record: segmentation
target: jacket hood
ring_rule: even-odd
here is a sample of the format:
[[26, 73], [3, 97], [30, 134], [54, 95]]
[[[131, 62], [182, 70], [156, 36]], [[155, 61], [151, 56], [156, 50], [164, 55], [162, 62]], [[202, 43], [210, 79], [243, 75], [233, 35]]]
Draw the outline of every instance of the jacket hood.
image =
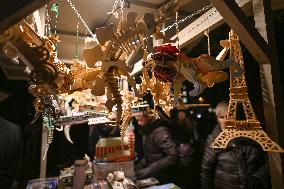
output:
[[167, 121], [160, 119], [155, 119], [152, 121], [147, 125], [143, 127], [141, 127], [142, 134], [148, 134], [152, 132], [154, 130], [159, 127], [168, 127]]

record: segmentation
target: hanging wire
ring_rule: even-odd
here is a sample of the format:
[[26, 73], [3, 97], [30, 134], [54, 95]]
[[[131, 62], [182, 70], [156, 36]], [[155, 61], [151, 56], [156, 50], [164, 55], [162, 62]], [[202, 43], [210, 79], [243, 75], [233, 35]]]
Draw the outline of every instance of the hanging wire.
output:
[[204, 7], [201, 9], [200, 9], [194, 13], [190, 15], [189, 15], [182, 19], [177, 22], [176, 22], [173, 24], [161, 30], [160, 31], [160, 32], [164, 32], [171, 29], [172, 28], [177, 25], [182, 23], [186, 21], [194, 16], [195, 16], [207, 10], [212, 7], [214, 6], [211, 4], [209, 5], [208, 5]]
[[[203, 11], [207, 10], [212, 7], [214, 6], [211, 4], [206, 6], [201, 9], [200, 9], [194, 13], [188, 16], [183, 19], [182, 19], [177, 22], [176, 22], [173, 24], [159, 31], [163, 33], [167, 31], [168, 30], [172, 29], [173, 27], [178, 25], [179, 24], [180, 24], [193, 17], [194, 16], [201, 14]], [[197, 27], [205, 21], [211, 17], [219, 11], [215, 10], [199, 22], [196, 26], [196, 27], [191, 28], [188, 32], [182, 35], [177, 36], [179, 37], [178, 41], [181, 37], [182, 38], [188, 33]], [[135, 42], [131, 42], [134, 44], [139, 42], [138, 40]], [[153, 35], [149, 36], [152, 37], [153, 37]], [[145, 39], [147, 38], [142, 38]]]
[[184, 32], [183, 35], [178, 36], [181, 38], [182, 38], [189, 34], [189, 33], [203, 23], [207, 20], [211, 18], [212, 17], [214, 17], [212, 16], [218, 13], [219, 13], [216, 9], [214, 10], [207, 16], [203, 18], [200, 22], [195, 25], [197, 26], [190, 28], [192, 29], [187, 30], [187, 32]]
[[51, 34], [51, 25], [50, 27], [51, 20], [48, 12], [48, 8], [46, 4], [45, 9], [46, 9], [45, 18], [46, 19], [45, 22], [46, 22], [45, 25], [45, 34], [46, 36], [50, 36]]
[[[58, 0], [57, 3], [53, 4], [51, 8], [51, 11], [54, 12], [55, 12], [55, 17], [54, 30], [54, 34], [56, 37], [57, 33], [57, 27], [59, 12], [59, 3], [60, 1]], [[55, 51], [59, 50], [58, 49], [58, 43], [56, 43], [55, 46]], [[51, 33], [50, 34], [51, 36]]]
[[120, 15], [121, 13], [120, 17], [121, 23], [123, 21], [124, 11], [123, 9], [125, 8], [123, 8], [124, 4], [124, 0], [120, 0]]
[[78, 56], [78, 45], [79, 31], [79, 27], [80, 21], [78, 20], [76, 28], [76, 53], [75, 57], [77, 60]]
[[[206, 6], [201, 9], [200, 9], [194, 13], [188, 16], [183, 19], [179, 20], [178, 23], [174, 23], [174, 24], [167, 27], [161, 30], [160, 31], [160, 32], [164, 32], [170, 29], [176, 25], [176, 24], [180, 24], [197, 15], [200, 14], [205, 11], [214, 6], [211, 4]], [[73, 10], [75, 14], [79, 17], [80, 21], [81, 21], [88, 32], [94, 39], [97, 39], [95, 34], [92, 33], [92, 32], [80, 14], [76, 8], [73, 4], [71, 0], [66, 0], [69, 4], [70, 6]], [[117, 10], [119, 9], [117, 5], [120, 2], [121, 7], [123, 7], [124, 2], [125, 3], [124, 0], [120, 0], [116, 0], [113, 6], [112, 12], [106, 13], [109, 14], [117, 16], [118, 15]], [[206, 20], [207, 19], [217, 12], [216, 9], [215, 11], [203, 20], [202, 21]], [[122, 5], [120, 1], [124, 1], [123, 2]], [[181, 37], [183, 37], [182, 35]]]
[[113, 15], [118, 19], [120, 24], [119, 25], [118, 27], [121, 27], [118, 29], [122, 30], [123, 24], [122, 25], [124, 18], [124, 4], [125, 4], [124, 0], [115, 0], [114, 4], [113, 5], [112, 11], [107, 13], [108, 14], [111, 16], [112, 15]]
[[208, 28], [208, 29], [204, 31], [204, 35], [207, 37], [208, 49], [208, 54], [211, 55], [211, 51], [210, 38], [209, 31], [210, 33], [210, 28]]
[[[160, 32], [164, 32], [168, 30], [177, 25], [182, 23], [196, 15], [200, 14], [205, 11], [212, 7], [213, 7], [212, 4], [206, 6], [192, 14], [180, 20], [172, 25], [169, 26], [161, 30]], [[86, 29], [91, 36], [96, 40], [97, 40], [96, 35], [92, 33], [92, 32], [80, 14], [76, 8], [73, 4], [71, 0], [66, 0], [75, 13], [83, 24]], [[120, 13], [122, 14], [121, 19], [123, 19], [123, 10], [122, 10], [124, 6], [124, 0], [116, 0], [113, 6], [113, 10], [107, 14], [109, 14], [118, 15], [117, 10], [120, 9], [121, 9]], [[200, 24], [211, 17], [213, 15], [218, 12], [215, 9], [213, 12], [202, 20], [201, 20]], [[179, 38], [180, 38], [184, 37], [185, 33], [183, 36], [179, 36]], [[119, 4], [120, 6], [120, 8], [116, 5]], [[193, 30], [194, 28], [190, 29]], [[198, 23], [197, 27], [199, 25]], [[58, 17], [58, 14], [57, 15]], [[56, 27], [55, 28], [56, 30]]]
[[84, 26], [87, 30], [90, 35], [95, 39], [97, 39], [95, 34], [92, 33], [92, 32], [82, 17], [79, 13], [78, 11], [71, 1], [72, 0], [67, 0], [67, 1], [75, 13], [83, 24]]
[[[178, 21], [178, 15], [179, 17], [178, 12], [177, 10], [175, 20], [176, 28], [177, 42], [177, 46], [178, 50], [180, 50], [179, 35], [178, 36], [179, 32], [179, 29], [178, 24], [179, 26]], [[178, 55], [178, 64], [179, 64], [177, 72], [175, 77], [177, 77], [180, 71], [181, 67], [181, 63]]]
[[176, 18], [175, 16], [176, 21], [175, 19], [176, 29], [177, 41], [177, 45], [179, 51], [180, 50], [179, 39], [179, 34], [178, 36], [179, 32], [178, 21], [178, 10], [176, 13]]
[[[125, 4], [125, 1], [123, 0], [115, 0], [114, 5], [113, 3], [112, 11], [107, 13], [108, 14], [113, 15], [117, 18], [119, 18], [119, 16], [123, 15], [123, 8]], [[120, 13], [119, 14], [118, 9], [120, 9]]]
[[86, 50], [87, 46], [88, 41], [87, 43], [88, 39], [87, 34], [88, 32], [86, 28], [85, 31], [85, 35], [84, 40], [85, 44], [84, 42], [85, 46], [84, 48], [85, 48]]
[[54, 35], [58, 34], [57, 33], [57, 25], [58, 21], [59, 9], [59, 0], [56, 2], [58, 3], [53, 4], [51, 8], [51, 11], [54, 12], [55, 12], [55, 18], [54, 31]]

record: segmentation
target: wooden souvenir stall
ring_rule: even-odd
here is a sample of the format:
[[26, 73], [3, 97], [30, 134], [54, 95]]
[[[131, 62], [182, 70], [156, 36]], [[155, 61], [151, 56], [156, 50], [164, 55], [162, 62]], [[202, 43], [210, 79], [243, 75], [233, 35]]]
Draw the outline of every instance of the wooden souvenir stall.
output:
[[[189, 7], [197, 2], [193, 0], [174, 0], [151, 4], [146, 1], [132, 1], [116, 0], [112, 7], [105, 22], [90, 29], [84, 18], [84, 11], [78, 11], [79, 1], [63, 0], [55, 2], [32, 0], [22, 4], [12, 0], [13, 6], [4, 3], [2, 7], [11, 10], [0, 16], [0, 45], [6, 59], [19, 60], [26, 67], [25, 71], [29, 80], [29, 92], [34, 96], [35, 120], [42, 115], [43, 117], [40, 178], [45, 178], [48, 148], [52, 142], [54, 130], [63, 131], [68, 141], [73, 143], [69, 133], [72, 125], [83, 123], [94, 125], [101, 123], [108, 124], [114, 127], [119, 127], [121, 137], [105, 139], [101, 138], [96, 147], [95, 166], [91, 163], [87, 157], [83, 160], [76, 161], [73, 167], [62, 170], [59, 178], [69, 187], [74, 183], [74, 187], [81, 188], [87, 183], [91, 183], [93, 176], [105, 178], [107, 182], [121, 188], [135, 185], [129, 178], [134, 177], [133, 161], [135, 157], [134, 146], [135, 138], [129, 125], [133, 107], [142, 107], [139, 101], [149, 90], [152, 94], [154, 106], [160, 106], [167, 115], [172, 108], [183, 109], [196, 105], [186, 105], [180, 101], [180, 91], [184, 80], [191, 82], [195, 88], [188, 95], [197, 96], [207, 88], [229, 79], [230, 83], [230, 99], [225, 128], [210, 146], [214, 148], [225, 148], [232, 139], [242, 136], [256, 141], [269, 155], [272, 188], [284, 189], [284, 137], [284, 129], [280, 126], [284, 125], [284, 117], [280, 115], [284, 110], [283, 96], [281, 89], [279, 66], [272, 20], [272, 9], [284, 9], [284, 3], [280, 0], [238, 0], [234, 1], [218, 0], [210, 0], [206, 4], [200, 3], [201, 9], [193, 9], [190, 14], [182, 15], [183, 11], [182, 7]], [[259, 64], [266, 130], [265, 132], [256, 116], [250, 101], [245, 76], [244, 62], [241, 46], [242, 42]], [[209, 32], [226, 22], [231, 29], [228, 37], [220, 42], [223, 49], [216, 58], [210, 55]], [[204, 35], [208, 37], [208, 54], [202, 54], [195, 58], [186, 56], [183, 51], [192, 49]], [[62, 14], [70, 16], [66, 9], [76, 16], [75, 32], [61, 31], [65, 27], [63, 19], [57, 20], [62, 7]], [[66, 58], [70, 50], [69, 42], [59, 46], [60, 37], [72, 38], [76, 47], [72, 55], [74, 59]], [[246, 119], [237, 120], [237, 106], [242, 106]], [[134, 77], [138, 73], [142, 73], [141, 84], [137, 84]], [[125, 173], [111, 168], [124, 166]], [[111, 17], [116, 15], [115, 24], [108, 22]], [[248, 16], [254, 17], [254, 24], [249, 20]], [[97, 170], [95, 174], [91, 171], [94, 166]], [[49, 9], [55, 16], [51, 19]], [[230, 74], [222, 70], [229, 68]], [[181, 23], [187, 25], [181, 29]], [[131, 12], [132, 4], [135, 11]], [[67, 53], [62, 56], [61, 51]], [[158, 116], [157, 111], [152, 114]], [[131, 9], [126, 11], [125, 7]]]
[[[280, 136], [283, 132], [281, 126], [284, 122], [281, 112], [283, 111], [283, 100], [280, 88], [281, 89], [279, 67], [276, 52], [275, 40], [273, 30], [273, 24], [271, 20], [271, 7], [273, 7], [273, 1], [268, 1], [254, 0], [252, 1], [255, 26], [250, 22], [240, 7], [244, 6], [248, 2], [240, 1], [233, 2], [212, 0], [212, 4], [220, 14], [214, 15], [214, 9], [207, 12], [201, 20], [207, 17], [211, 14], [213, 14], [211, 21], [206, 21], [200, 24], [200, 29], [206, 25], [206, 27], [215, 27], [222, 22], [222, 18], [236, 33], [242, 42], [258, 62], [260, 64], [260, 68], [262, 85], [263, 103], [265, 114], [265, 122], [268, 126], [267, 130], [271, 138], [279, 142], [279, 144], [283, 146], [282, 140]], [[283, 156], [277, 153], [269, 152], [270, 161], [270, 165], [272, 184], [273, 188], [283, 188]], [[198, 36], [198, 32], [194, 33], [191, 31], [189, 26], [179, 33], [186, 32], [192, 32], [193, 36]], [[182, 40], [184, 44], [191, 40], [190, 34]], [[275, 171], [280, 167], [282, 167], [280, 171]]]

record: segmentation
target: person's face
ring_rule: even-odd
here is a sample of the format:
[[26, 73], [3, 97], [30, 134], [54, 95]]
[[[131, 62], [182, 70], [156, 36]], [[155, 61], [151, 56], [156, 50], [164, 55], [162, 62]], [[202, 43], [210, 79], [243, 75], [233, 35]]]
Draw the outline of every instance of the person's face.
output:
[[226, 112], [222, 114], [218, 116], [217, 115], [217, 119], [221, 129], [222, 131], [225, 127], [225, 120], [227, 113], [228, 112]]
[[150, 117], [146, 116], [136, 116], [137, 121], [139, 126], [143, 126], [141, 127], [145, 126], [150, 123]]
[[181, 120], [185, 120], [186, 116], [185, 112], [182, 111], [178, 113], [178, 119]]

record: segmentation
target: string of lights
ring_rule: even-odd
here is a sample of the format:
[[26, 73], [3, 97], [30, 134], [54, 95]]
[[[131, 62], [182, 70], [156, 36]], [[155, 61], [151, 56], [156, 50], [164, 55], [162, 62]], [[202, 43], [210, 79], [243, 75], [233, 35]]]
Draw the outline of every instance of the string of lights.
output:
[[114, 15], [117, 19], [119, 16], [118, 8], [119, 10], [120, 8], [120, 16], [123, 17], [123, 8], [125, 3], [124, 0], [115, 0], [114, 4], [113, 5], [112, 11], [107, 13], [107, 14]]
[[45, 29], [45, 34], [46, 36], [50, 36], [51, 34], [51, 29], [50, 22], [51, 24], [51, 19], [49, 15], [47, 5], [45, 6], [46, 10], [46, 16], [45, 14], [46, 18]]
[[177, 25], [182, 23], [199, 14], [209, 9], [210, 8], [214, 7], [213, 6], [211, 3], [210, 5], [208, 5], [191, 14], [192, 15], [189, 15], [182, 19], [177, 22], [173, 23], [172, 25], [168, 26], [160, 31], [161, 32], [167, 32], [165, 31], [169, 30], [175, 26], [177, 26]]
[[90, 35], [94, 38], [97, 39], [95, 34], [92, 33], [92, 32], [82, 17], [74, 5], [71, 1], [72, 0], [67, 0], [67, 1], [75, 13], [82, 23], [87, 30]]
[[[161, 32], [165, 32], [182, 23], [197, 15], [198, 15], [209, 9], [213, 7], [213, 5], [211, 4], [206, 6], [205, 6], [197, 11], [176, 22], [169, 26], [168, 26], [160, 31]], [[74, 5], [71, 0], [66, 0], [69, 4], [70, 6], [78, 17], [83, 24], [86, 29], [91, 36], [96, 39], [97, 39], [95, 34], [92, 33], [92, 32], [80, 14]], [[201, 20], [199, 24], [196, 25], [196, 27], [197, 27], [206, 20], [210, 18], [211, 16], [217, 12], [217, 10], [214, 10], [214, 11], [202, 20]], [[185, 36], [186, 34], [181, 35], [183, 36], [179, 36], [179, 38], [181, 38]], [[124, 2], [123, 0], [122, 2], [118, 2], [117, 4], [120, 4]], [[193, 27], [192, 29], [188, 31], [188, 32], [194, 29]]]
[[[160, 32], [164, 32], [174, 27], [174, 25], [177, 29], [180, 23], [182, 23], [196, 15], [200, 14], [206, 10], [210, 9], [209, 8], [213, 7], [212, 5], [208, 5], [206, 6], [192, 14], [188, 16], [183, 19], [179, 20], [180, 21], [175, 21], [175, 23], [161, 30], [160, 31]], [[202, 23], [208, 19], [216, 13], [219, 11], [215, 10], [213, 12], [206, 17], [199, 22], [196, 26], [196, 27], [191, 28], [187, 33], [191, 31], [197, 27]], [[178, 32], [176, 34], [178, 37], [178, 42], [179, 40], [179, 39], [184, 37], [186, 34], [181, 35], [183, 36], [179, 36], [179, 29]], [[135, 42], [131, 42], [134, 44], [135, 44]], [[149, 36], [152, 37], [153, 37], [153, 35]], [[145, 39], [147, 38], [142, 38]], [[136, 43], [138, 42], [137, 40]], [[177, 20], [177, 18], [175, 19]], [[179, 42], [178, 43], [179, 45]]]
[[78, 53], [79, 55], [78, 50], [78, 44], [79, 40], [78, 42], [79, 30], [79, 23], [80, 25], [79, 19], [76, 27], [76, 52], [75, 59], [79, 58], [78, 57]]
[[51, 8], [51, 11], [55, 13], [55, 17], [54, 30], [54, 35], [57, 35], [57, 27], [59, 12], [59, 2], [61, 1], [58, 0], [57, 3], [53, 4]]
[[216, 9], [214, 10], [207, 16], [199, 22], [197, 23], [195, 27], [193, 27], [190, 29], [185, 33], [179, 36], [179, 38], [182, 38], [186, 36], [190, 32], [196, 28], [210, 18], [213, 18], [211, 17], [217, 13], [219, 13]]

